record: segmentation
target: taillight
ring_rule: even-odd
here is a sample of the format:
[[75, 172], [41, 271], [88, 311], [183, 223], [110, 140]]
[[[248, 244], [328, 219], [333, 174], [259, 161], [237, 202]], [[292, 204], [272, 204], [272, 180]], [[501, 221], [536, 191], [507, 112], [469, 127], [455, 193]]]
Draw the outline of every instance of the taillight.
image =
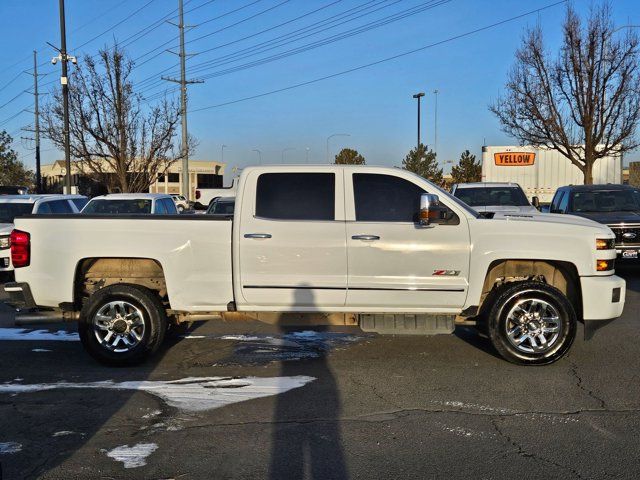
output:
[[17, 268], [29, 266], [30, 262], [30, 234], [26, 232], [18, 230], [13, 230], [10, 235], [11, 251], [11, 259], [14, 268]]
[[196, 190], [195, 195], [196, 200], [199, 200], [201, 197], [201, 192], [198, 190]]

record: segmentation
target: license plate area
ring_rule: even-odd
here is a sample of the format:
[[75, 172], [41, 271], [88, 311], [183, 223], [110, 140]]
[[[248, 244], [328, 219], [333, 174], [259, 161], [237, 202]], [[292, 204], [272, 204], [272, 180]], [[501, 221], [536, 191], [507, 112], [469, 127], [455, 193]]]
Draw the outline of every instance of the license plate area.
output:
[[626, 250], [622, 250], [621, 253], [621, 258], [626, 259], [637, 259], [638, 257], [638, 250], [634, 249], [628, 249]]

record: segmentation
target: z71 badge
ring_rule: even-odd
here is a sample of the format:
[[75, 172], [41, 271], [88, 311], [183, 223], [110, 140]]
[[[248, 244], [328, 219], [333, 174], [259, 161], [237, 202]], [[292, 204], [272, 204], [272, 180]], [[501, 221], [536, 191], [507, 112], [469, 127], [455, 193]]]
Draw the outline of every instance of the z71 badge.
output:
[[436, 276], [458, 276], [461, 272], [457, 270], [434, 270], [433, 275]]

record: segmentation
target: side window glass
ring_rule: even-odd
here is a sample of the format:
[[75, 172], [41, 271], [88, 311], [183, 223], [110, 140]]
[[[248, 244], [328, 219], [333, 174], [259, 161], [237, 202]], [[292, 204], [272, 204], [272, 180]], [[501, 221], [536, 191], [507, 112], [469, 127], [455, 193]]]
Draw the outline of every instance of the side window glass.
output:
[[81, 211], [88, 202], [88, 199], [86, 198], [74, 198], [70, 201], [72, 201], [78, 210], [79, 211]]
[[178, 214], [177, 209], [175, 203], [172, 199], [164, 199], [161, 201], [163, 201], [165, 205], [165, 209], [167, 214]]
[[559, 203], [558, 210], [562, 213], [567, 213], [568, 207], [568, 203], [570, 195], [569, 192], [565, 192], [562, 198]]
[[335, 175], [331, 173], [266, 173], [260, 175], [258, 179], [256, 197], [256, 216], [264, 218], [288, 220], [335, 220]]
[[37, 209], [37, 214], [49, 214], [53, 213], [50, 204], [52, 202], [42, 202], [44, 203], [40, 203]]
[[51, 213], [56, 214], [69, 214], [73, 213], [73, 209], [69, 204], [67, 200], [55, 200], [47, 203], [50, 207]]
[[167, 213], [164, 202], [160, 199], [155, 201], [155, 209], [154, 214], [161, 215], [167, 214]]
[[[411, 182], [402, 178], [389, 175], [361, 173], [357, 173], [352, 175], [353, 181], [356, 221], [371, 222], [417, 222], [420, 205], [420, 195], [426, 192], [422, 188]], [[441, 218], [435, 223], [448, 224], [459, 224], [459, 219], [455, 213], [445, 206], [441, 213]]]

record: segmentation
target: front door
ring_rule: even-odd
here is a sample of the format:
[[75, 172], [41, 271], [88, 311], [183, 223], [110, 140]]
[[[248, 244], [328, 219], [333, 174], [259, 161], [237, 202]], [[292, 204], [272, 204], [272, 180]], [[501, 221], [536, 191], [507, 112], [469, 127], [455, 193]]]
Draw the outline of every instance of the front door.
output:
[[344, 212], [344, 195], [342, 174], [336, 175], [335, 171], [320, 167], [302, 167], [300, 172], [280, 173], [256, 170], [247, 177], [240, 215], [239, 242], [240, 248], [239, 259], [240, 288], [246, 304], [259, 306], [255, 310], [267, 310], [271, 307], [285, 307], [293, 311], [314, 311], [320, 305], [327, 307], [343, 307], [346, 299], [347, 267]]
[[347, 190], [347, 211], [348, 280], [347, 309], [354, 311], [403, 311], [408, 312], [423, 309], [440, 312], [463, 307], [467, 294], [470, 251], [469, 231], [465, 217], [448, 208], [444, 219], [434, 222], [429, 227], [420, 227], [417, 223], [420, 195], [428, 190], [430, 184], [402, 171], [395, 175], [351, 171], [344, 177]]

